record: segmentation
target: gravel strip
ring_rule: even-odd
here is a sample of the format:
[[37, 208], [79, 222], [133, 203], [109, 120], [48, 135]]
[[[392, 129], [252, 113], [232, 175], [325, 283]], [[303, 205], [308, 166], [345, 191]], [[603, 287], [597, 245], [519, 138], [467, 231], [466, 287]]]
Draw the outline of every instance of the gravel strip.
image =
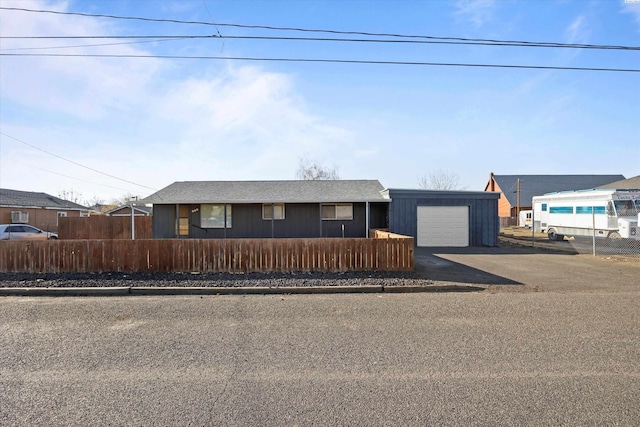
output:
[[357, 272], [335, 273], [272, 273], [268, 274], [260, 273], [235, 274], [223, 273], [39, 273], [13, 273], [1, 272], [0, 277], [0, 287], [13, 288], [108, 287], [266, 287], [270, 288], [285, 287], [348, 286], [433, 286], [435, 282], [424, 278], [418, 272]]

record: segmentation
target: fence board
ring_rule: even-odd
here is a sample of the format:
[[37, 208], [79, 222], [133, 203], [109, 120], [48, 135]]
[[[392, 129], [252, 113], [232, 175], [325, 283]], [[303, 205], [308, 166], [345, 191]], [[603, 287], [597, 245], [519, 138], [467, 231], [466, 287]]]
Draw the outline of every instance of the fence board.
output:
[[361, 238], [269, 239], [202, 239], [131, 240], [113, 239], [89, 240], [57, 240], [37, 242], [0, 241], [0, 271], [23, 272], [159, 272], [230, 272], [234, 273], [316, 271], [324, 272], [381, 270], [392, 271], [408, 271], [414, 268], [414, 242], [412, 238], [387, 237], [368, 239]]

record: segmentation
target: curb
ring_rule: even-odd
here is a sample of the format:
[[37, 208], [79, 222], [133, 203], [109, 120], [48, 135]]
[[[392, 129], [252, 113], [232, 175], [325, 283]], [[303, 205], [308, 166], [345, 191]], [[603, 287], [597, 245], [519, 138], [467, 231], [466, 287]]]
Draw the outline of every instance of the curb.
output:
[[67, 296], [125, 296], [130, 295], [130, 288], [128, 287], [86, 288], [23, 288], [0, 288], [0, 296], [48, 296], [52, 297]]
[[222, 287], [218, 288], [212, 287], [130, 287], [130, 295], [252, 295], [275, 294], [321, 294], [344, 293], [379, 293], [383, 292], [382, 286], [325, 286], [321, 287]]
[[182, 295], [255, 295], [292, 294], [335, 294], [358, 293], [416, 293], [459, 292], [478, 292], [486, 288], [475, 286], [462, 286], [452, 285], [448, 286], [434, 285], [432, 286], [327, 286], [305, 287], [208, 287], [98, 287], [76, 288], [0, 288], [0, 296], [62, 297], [67, 296], [73, 297], [78, 296], [94, 297], [113, 296], [159, 296]]

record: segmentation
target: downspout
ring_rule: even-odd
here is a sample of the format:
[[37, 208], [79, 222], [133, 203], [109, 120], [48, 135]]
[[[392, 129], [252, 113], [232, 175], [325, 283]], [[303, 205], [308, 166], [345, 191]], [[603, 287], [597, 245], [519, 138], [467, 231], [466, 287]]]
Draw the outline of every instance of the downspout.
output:
[[366, 205], [366, 219], [365, 223], [366, 228], [365, 233], [365, 237], [367, 238], [369, 237], [370, 223], [370, 204], [367, 200]]
[[178, 204], [176, 204], [176, 209], [175, 216], [176, 214], [175, 223], [175, 238], [179, 238], [180, 234], [179, 226], [180, 227], [179, 209], [180, 205]]
[[274, 238], [275, 234], [275, 220], [274, 216], [275, 212], [275, 206], [273, 202], [271, 205], [271, 238]]
[[227, 205], [225, 202], [223, 206], [224, 218], [224, 239], [228, 238], [227, 237]]

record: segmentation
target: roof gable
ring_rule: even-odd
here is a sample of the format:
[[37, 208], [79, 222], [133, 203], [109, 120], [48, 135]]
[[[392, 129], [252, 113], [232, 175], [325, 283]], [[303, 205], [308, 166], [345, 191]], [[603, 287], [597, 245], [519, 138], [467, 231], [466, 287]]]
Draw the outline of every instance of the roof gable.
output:
[[87, 210], [87, 208], [76, 203], [55, 197], [45, 193], [37, 192], [31, 192], [7, 189], [0, 189], [0, 206], [5, 206], [31, 208], [45, 208], [56, 209], [79, 210]]
[[376, 180], [293, 180], [291, 181], [196, 181], [176, 182], [138, 202], [141, 203], [168, 204], [233, 203], [310, 203], [333, 202], [389, 202], [380, 192], [385, 188]]
[[520, 204], [526, 206], [530, 205], [533, 197], [549, 193], [562, 191], [591, 189], [605, 184], [624, 179], [624, 175], [493, 175], [493, 177], [512, 207], [517, 205], [518, 191], [518, 178], [520, 181]]
[[129, 204], [125, 204], [116, 207], [105, 212], [106, 215], [116, 216], [119, 214], [123, 214], [130, 215], [131, 213], [131, 206], [133, 206], [134, 215], [142, 214], [147, 215], [151, 215], [153, 208], [148, 206], [133, 205]]

